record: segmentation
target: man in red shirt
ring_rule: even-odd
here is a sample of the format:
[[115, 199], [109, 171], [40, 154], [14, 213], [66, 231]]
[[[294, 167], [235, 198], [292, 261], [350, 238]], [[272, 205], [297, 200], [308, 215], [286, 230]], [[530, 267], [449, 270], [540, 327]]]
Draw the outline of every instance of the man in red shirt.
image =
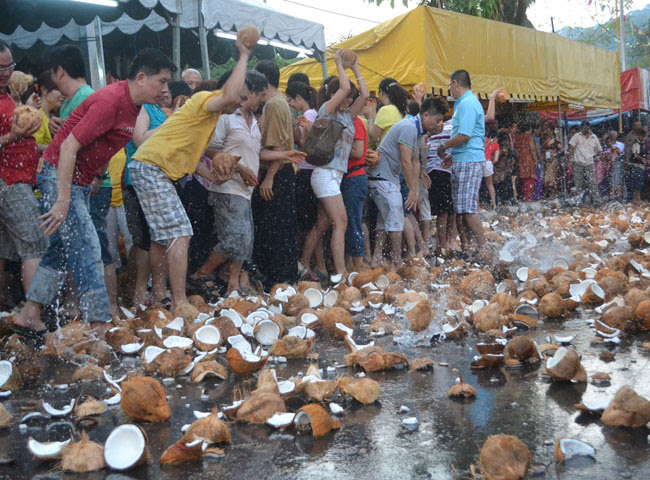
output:
[[[40, 122], [23, 128], [19, 127], [14, 116], [15, 104], [8, 92], [8, 83], [15, 66], [10, 49], [5, 42], [0, 41], [0, 280], [4, 274], [4, 260], [16, 260], [22, 262], [22, 280], [25, 293], [29, 288], [33, 277], [41, 258], [47, 247], [47, 239], [39, 229], [38, 218], [40, 213], [37, 201], [33, 193], [32, 187], [35, 183], [38, 160], [38, 151], [36, 142], [32, 136], [40, 127]], [[4, 282], [0, 281], [0, 287], [4, 287]]]
[[158, 51], [149, 49], [143, 51], [135, 58], [127, 80], [112, 84], [92, 94], [71, 113], [43, 155], [44, 163], [42, 174], [39, 178], [39, 188], [42, 193], [45, 214], [40, 217], [45, 234], [50, 235], [50, 245], [39, 266], [27, 295], [27, 303], [13, 321], [16, 326], [38, 332], [43, 331], [44, 325], [39, 318], [41, 305], [53, 302], [69, 267], [73, 275], [84, 320], [92, 324], [101, 338], [110, 325], [111, 314], [104, 278], [98, 237], [89, 213], [89, 199], [95, 178], [105, 173], [109, 161], [132, 137], [133, 129], [141, 105], [158, 103], [168, 90], [167, 84], [175, 67], [169, 59]]

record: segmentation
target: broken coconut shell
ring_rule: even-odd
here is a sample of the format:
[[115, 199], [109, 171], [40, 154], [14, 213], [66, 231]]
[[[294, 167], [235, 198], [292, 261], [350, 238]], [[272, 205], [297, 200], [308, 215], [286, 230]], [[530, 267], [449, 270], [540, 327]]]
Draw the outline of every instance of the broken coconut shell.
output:
[[379, 397], [381, 390], [378, 382], [369, 378], [359, 378], [343, 377], [339, 379], [339, 390], [343, 398], [345, 398], [347, 394], [362, 404], [370, 404], [375, 402]]
[[314, 437], [319, 437], [323, 436], [332, 430], [340, 428], [341, 424], [335, 420], [318, 404], [308, 404], [298, 410], [294, 419], [294, 425], [299, 432], [304, 432], [310, 429]]
[[525, 336], [514, 336], [508, 343], [505, 348], [504, 353], [506, 359], [516, 359], [523, 362], [532, 358], [540, 358], [538, 351], [533, 341], [529, 338]]
[[586, 443], [576, 439], [568, 438], [562, 438], [555, 441], [554, 451], [556, 459], [559, 463], [561, 463], [575, 456], [595, 456], [595, 449]]
[[553, 356], [547, 359], [545, 367], [545, 372], [555, 381], [567, 381], [574, 380], [580, 382], [587, 382], [587, 375], [585, 370], [576, 351], [573, 348], [561, 347], [555, 351]]
[[452, 397], [463, 397], [467, 398], [475, 396], [477, 394], [477, 390], [473, 386], [462, 381], [462, 379], [449, 390], [448, 395]]
[[271, 393], [260, 393], [250, 397], [239, 406], [236, 415], [236, 419], [241, 422], [263, 424], [276, 413], [282, 413], [286, 412], [285, 402], [280, 395]]
[[107, 439], [104, 446], [104, 459], [107, 466], [113, 470], [124, 471], [144, 463], [147, 463], [150, 457], [148, 448], [146, 435], [140, 427], [132, 424], [123, 424], [112, 430]]
[[277, 341], [270, 350], [270, 354], [278, 356], [282, 356], [288, 359], [297, 359], [306, 358], [311, 350], [314, 336], [307, 340], [297, 337], [288, 335]]
[[338, 387], [338, 380], [315, 380], [317, 381], [304, 382], [302, 383], [301, 390], [302, 395], [309, 401], [318, 402], [322, 402], [332, 397], [335, 393]]
[[163, 422], [171, 417], [171, 411], [166, 399], [165, 392], [160, 382], [150, 377], [139, 376], [122, 383], [121, 404], [122, 409], [126, 415], [137, 421], [159, 422]]
[[410, 371], [425, 370], [433, 370], [435, 362], [429, 358], [424, 356], [420, 356], [411, 362], [410, 367]]
[[87, 397], [86, 401], [80, 404], [76, 405], [73, 411], [76, 418], [83, 418], [91, 416], [100, 415], [104, 413], [108, 407], [105, 402], [96, 399], [92, 397]]
[[617, 391], [614, 398], [603, 413], [601, 420], [604, 425], [611, 427], [625, 426], [628, 427], [643, 427], [650, 422], [650, 401], [639, 395], [629, 386], [625, 385]]
[[210, 444], [230, 443], [231, 438], [229, 430], [226, 424], [219, 418], [216, 406], [209, 415], [198, 419], [193, 422], [186, 431], [183, 440], [188, 443], [200, 439]]
[[169, 447], [163, 454], [160, 459], [160, 464], [167, 465], [179, 464], [198, 460], [203, 456], [204, 452], [203, 445], [203, 441], [197, 440], [193, 442], [187, 443], [181, 438], [179, 441]]
[[225, 380], [228, 376], [228, 372], [225, 366], [216, 361], [212, 360], [210, 361], [203, 361], [195, 364], [191, 374], [191, 378], [194, 383], [198, 383], [208, 376], [213, 376]]
[[246, 359], [237, 348], [230, 348], [226, 354], [226, 358], [230, 367], [236, 375], [243, 376], [248, 376], [260, 370], [266, 363], [268, 356], [262, 357], [258, 357], [254, 355], [246, 355]]
[[72, 443], [63, 447], [61, 453], [61, 461], [60, 465], [63, 471], [79, 473], [85, 473], [100, 470], [106, 466], [104, 458], [104, 449], [100, 444], [90, 441], [85, 431], [81, 431], [81, 438], [79, 442]]
[[428, 301], [422, 300], [412, 307], [406, 314], [406, 316], [410, 323], [410, 329], [415, 332], [420, 332], [425, 330], [429, 327], [432, 317], [432, 310]]
[[479, 464], [482, 474], [489, 480], [522, 480], [525, 478], [531, 463], [531, 455], [528, 447], [515, 436], [501, 434], [497, 435], [489, 436], [481, 449]]
[[548, 293], [541, 298], [539, 302], [538, 308], [539, 312], [547, 317], [552, 318], [558, 318], [564, 316], [567, 312], [567, 308], [562, 297], [556, 293]]

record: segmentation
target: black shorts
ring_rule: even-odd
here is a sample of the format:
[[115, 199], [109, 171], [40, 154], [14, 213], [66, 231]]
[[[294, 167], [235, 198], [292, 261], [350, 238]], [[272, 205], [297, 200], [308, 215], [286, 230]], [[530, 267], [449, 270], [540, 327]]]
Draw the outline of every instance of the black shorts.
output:
[[433, 170], [428, 174], [431, 181], [431, 187], [429, 190], [429, 198], [431, 209], [431, 215], [452, 214], [454, 213], [451, 188], [451, 174], [440, 170]]

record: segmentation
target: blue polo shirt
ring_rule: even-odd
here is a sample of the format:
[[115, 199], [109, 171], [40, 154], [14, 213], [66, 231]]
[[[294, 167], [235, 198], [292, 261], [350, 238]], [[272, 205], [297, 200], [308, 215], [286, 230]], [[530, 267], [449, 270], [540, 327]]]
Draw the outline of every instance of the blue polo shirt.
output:
[[485, 162], [484, 149], [484, 137], [485, 133], [483, 108], [476, 96], [469, 90], [462, 95], [454, 104], [454, 112], [452, 118], [452, 128], [451, 137], [460, 134], [465, 135], [470, 137], [466, 143], [453, 149], [453, 162]]

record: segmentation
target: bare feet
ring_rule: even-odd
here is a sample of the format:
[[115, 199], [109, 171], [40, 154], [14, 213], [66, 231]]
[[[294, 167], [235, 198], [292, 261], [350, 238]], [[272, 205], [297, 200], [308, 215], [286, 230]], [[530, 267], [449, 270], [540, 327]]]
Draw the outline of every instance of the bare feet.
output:
[[16, 327], [37, 331], [37, 332], [45, 330], [48, 327], [41, 321], [40, 314], [40, 305], [32, 301], [28, 301], [23, 308], [18, 314], [14, 316], [13, 323]]

